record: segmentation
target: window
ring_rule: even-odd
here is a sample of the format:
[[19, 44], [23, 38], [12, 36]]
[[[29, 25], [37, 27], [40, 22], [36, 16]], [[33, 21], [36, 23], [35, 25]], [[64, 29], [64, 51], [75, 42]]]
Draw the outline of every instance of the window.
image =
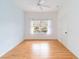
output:
[[32, 20], [31, 25], [31, 33], [34, 34], [48, 34], [49, 32], [49, 23], [51, 23], [47, 20], [41, 20], [43, 21], [37, 20]]

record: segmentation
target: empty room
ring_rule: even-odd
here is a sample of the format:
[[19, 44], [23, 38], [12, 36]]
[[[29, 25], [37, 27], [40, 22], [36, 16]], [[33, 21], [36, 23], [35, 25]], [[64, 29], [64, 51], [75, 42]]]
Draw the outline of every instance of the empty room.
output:
[[79, 59], [79, 27], [79, 0], [0, 0], [0, 59]]

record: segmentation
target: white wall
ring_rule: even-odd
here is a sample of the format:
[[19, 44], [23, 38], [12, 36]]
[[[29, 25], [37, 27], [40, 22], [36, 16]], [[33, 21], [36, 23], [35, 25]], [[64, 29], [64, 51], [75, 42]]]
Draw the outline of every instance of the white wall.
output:
[[[56, 26], [57, 22], [57, 18], [56, 20], [57, 16], [56, 18], [57, 14], [56, 12], [48, 12], [46, 13], [42, 12], [44, 13], [38, 12], [26, 12], [25, 15], [25, 23], [26, 21], [25, 28], [25, 39], [32, 39], [30, 38], [35, 39], [56, 39], [57, 37], [57, 24]], [[51, 20], [51, 27], [50, 25], [51, 30], [51, 34], [49, 35], [34, 35], [30, 33], [31, 31], [30, 27], [31, 29], [31, 21], [32, 19], [35, 20], [33, 19], [38, 20], [36, 19], [41, 20], [47, 20], [47, 19]]]
[[[79, 0], [65, 0], [65, 1], [62, 8], [60, 10], [58, 17], [58, 31], [59, 29], [58, 33], [58, 37], [59, 41], [60, 41], [70, 50], [78, 57], [79, 57]], [[68, 32], [67, 35], [65, 34], [66, 30]]]
[[24, 36], [24, 15], [22, 11], [18, 9], [14, 3], [14, 0], [0, 0], [0, 56], [4, 55], [4, 54], [13, 48], [22, 41], [22, 40]]

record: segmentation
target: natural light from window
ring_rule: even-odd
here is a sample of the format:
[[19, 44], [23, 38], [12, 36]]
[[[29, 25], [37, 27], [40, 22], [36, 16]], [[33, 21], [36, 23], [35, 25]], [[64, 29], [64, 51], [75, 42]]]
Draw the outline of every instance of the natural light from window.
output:
[[49, 44], [47, 43], [42, 43], [40, 44], [32, 44], [32, 51], [34, 54], [43, 58], [47, 58], [49, 55]]
[[51, 21], [47, 20], [41, 20], [43, 21], [37, 20], [32, 20], [31, 23], [31, 34], [50, 34], [51, 32], [51, 28], [50, 30], [51, 26], [50, 28], [51, 24]]

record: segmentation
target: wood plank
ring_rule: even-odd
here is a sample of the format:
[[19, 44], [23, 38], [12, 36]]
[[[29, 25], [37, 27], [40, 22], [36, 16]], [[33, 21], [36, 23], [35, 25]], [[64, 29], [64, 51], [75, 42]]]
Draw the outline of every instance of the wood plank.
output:
[[66, 48], [57, 40], [33, 40], [35, 41], [31, 40], [26, 40], [23, 42], [15, 48], [6, 54], [2, 57], [0, 59], [77, 59], [77, 57], [75, 56]]

